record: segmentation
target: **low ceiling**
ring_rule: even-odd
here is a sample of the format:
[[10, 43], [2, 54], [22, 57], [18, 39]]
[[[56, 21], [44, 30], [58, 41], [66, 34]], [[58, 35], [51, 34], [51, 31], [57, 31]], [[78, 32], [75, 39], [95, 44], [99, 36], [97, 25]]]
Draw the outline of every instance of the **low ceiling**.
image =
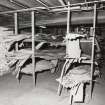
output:
[[[78, 3], [86, 1], [84, 0], [0, 0], [0, 11], [4, 11], [5, 8], [5, 10], [20, 9], [25, 8], [38, 7], [42, 7], [46, 5], [48, 7], [60, 6], [64, 4], [67, 4], [68, 1], [70, 1], [70, 3]], [[91, 1], [91, 0], [87, 0], [90, 1]], [[92, 0], [93, 1], [95, 0]]]
[[[44, 8], [42, 7], [46, 8], [46, 10], [42, 10], [36, 12], [36, 24], [39, 25], [53, 25], [57, 24], [59, 25], [66, 24], [66, 21], [67, 13], [54, 12], [48, 13], [50, 12], [46, 11], [47, 9], [48, 11], [50, 7], [63, 6], [67, 5], [68, 1], [72, 4], [79, 3], [87, 2], [92, 1], [97, 1], [95, 0], [0, 0], [0, 12], [16, 10], [31, 8], [37, 7]], [[71, 23], [74, 24], [81, 24], [92, 23], [93, 15], [94, 14], [90, 11], [88, 12], [73, 12], [71, 16]], [[19, 15], [19, 27], [22, 28], [26, 27], [30, 27], [31, 23], [31, 16], [30, 12], [25, 12], [17, 14]], [[9, 27], [13, 27], [13, 23], [14, 19], [13, 18], [13, 14], [3, 14], [5, 15], [0, 15], [0, 25]], [[105, 22], [105, 15], [104, 10], [103, 10], [98, 13], [98, 22], [102, 23]]]

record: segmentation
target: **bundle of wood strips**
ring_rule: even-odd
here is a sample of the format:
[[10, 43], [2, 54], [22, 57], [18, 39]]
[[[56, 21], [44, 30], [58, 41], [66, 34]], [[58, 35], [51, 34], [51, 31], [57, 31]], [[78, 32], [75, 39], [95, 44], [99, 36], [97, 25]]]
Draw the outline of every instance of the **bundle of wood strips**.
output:
[[61, 82], [60, 78], [56, 80], [59, 81], [64, 87], [68, 88], [71, 88], [76, 86], [78, 84], [84, 82], [82, 83], [89, 82], [91, 80], [90, 69], [90, 65], [82, 65], [84, 66], [79, 66], [69, 71], [63, 78], [62, 83]]
[[9, 72], [11, 71], [9, 71], [10, 69], [9, 70], [10, 61], [7, 57], [8, 50], [11, 44], [11, 41], [8, 42], [6, 37], [7, 37], [8, 34], [10, 34], [10, 30], [9, 33], [7, 30], [6, 32], [4, 31], [8, 29], [1, 27], [0, 28], [0, 76]]
[[2, 75], [4, 71], [7, 71], [8, 69], [7, 61], [5, 55], [7, 52], [6, 48], [6, 44], [4, 42], [2, 37], [0, 37], [0, 75]]

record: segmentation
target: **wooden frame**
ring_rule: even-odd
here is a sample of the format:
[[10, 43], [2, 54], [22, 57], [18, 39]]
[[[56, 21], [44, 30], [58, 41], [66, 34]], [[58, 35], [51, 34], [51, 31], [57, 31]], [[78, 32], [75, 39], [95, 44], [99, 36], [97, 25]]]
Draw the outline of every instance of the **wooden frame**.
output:
[[[90, 88], [90, 98], [92, 98], [93, 82], [93, 78], [94, 68], [94, 58], [95, 44], [95, 34], [96, 20], [96, 11], [97, 13], [96, 9], [97, 10], [96, 6], [98, 5], [96, 4], [94, 4], [94, 10], [93, 23], [93, 33], [91, 34], [93, 34], [92, 38], [93, 36], [92, 43], [92, 47], [91, 58], [90, 62], [91, 66], [91, 75]], [[70, 8], [68, 5], [67, 19], [67, 34], [70, 33]], [[69, 59], [66, 59], [66, 60], [63, 67], [60, 78], [61, 79], [61, 83], [62, 82], [63, 75], [65, 71], [66, 65], [69, 61]], [[60, 82], [59, 84], [57, 94], [60, 95], [61, 94], [62, 86]], [[70, 5], [69, 1], [68, 4], [69, 5]], [[71, 63], [69, 65], [72, 63], [74, 62], [69, 62]], [[71, 61], [72, 61], [72, 60], [71, 59]]]
[[[32, 77], [33, 75], [33, 82], [35, 86], [35, 80], [36, 82], [35, 78], [36, 80], [35, 73], [35, 39], [34, 41], [35, 37], [35, 12], [33, 11], [31, 11], [31, 20], [32, 34], [32, 62], [33, 68], [33, 72]], [[18, 12], [14, 13], [14, 23], [15, 35], [18, 35], [18, 13], [16, 13]], [[18, 43], [16, 43], [15, 48], [17, 52], [18, 50]]]
[[[14, 23], [15, 35], [18, 35], [18, 13], [16, 13], [18, 12], [14, 13]], [[15, 48], [16, 51], [18, 51], [18, 43], [16, 43]]]
[[[46, 8], [42, 8], [34, 7], [36, 8], [32, 8], [17, 10], [2, 12], [0, 12], [0, 14], [5, 14], [14, 13], [14, 17], [15, 27], [15, 35], [18, 35], [18, 12], [22, 12], [29, 11], [31, 12], [31, 17], [32, 21], [30, 22], [32, 22], [31, 27], [32, 25], [32, 53], [33, 51], [32, 55], [33, 67], [33, 80], [35, 84], [35, 39], [34, 41], [35, 37], [34, 34], [35, 36], [35, 11], [42, 10], [46, 10]], [[92, 76], [91, 74], [91, 78], [93, 79], [93, 68], [94, 54], [94, 44], [95, 32], [96, 18], [96, 11], [97, 7], [96, 9], [96, 4], [99, 3], [105, 2], [104, 0], [99, 0], [101, 1], [95, 1], [82, 3], [72, 4], [68, 3], [68, 5], [62, 6], [49, 7], [50, 10], [48, 11], [52, 11], [57, 8], [61, 8], [60, 12], [62, 9], [62, 8], [67, 7], [69, 8], [67, 8], [68, 12], [67, 10], [68, 13], [67, 18], [67, 33], [69, 33], [70, 29], [70, 11], [72, 7], [79, 6], [86, 4], [88, 4], [93, 3], [94, 5], [94, 14], [93, 29], [94, 29], [93, 32], [93, 44], [92, 57], [91, 72]], [[18, 50], [18, 46], [17, 48], [18, 45], [16, 45], [16, 50]], [[91, 88], [92, 86], [92, 81], [91, 82]]]

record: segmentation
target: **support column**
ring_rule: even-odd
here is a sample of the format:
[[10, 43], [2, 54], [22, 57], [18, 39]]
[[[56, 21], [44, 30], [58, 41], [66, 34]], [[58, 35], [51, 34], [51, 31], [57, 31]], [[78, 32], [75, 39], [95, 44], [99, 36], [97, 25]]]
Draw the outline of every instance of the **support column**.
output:
[[[67, 17], [67, 34], [70, 33], [70, 6], [68, 6]], [[68, 2], [68, 5], [70, 5], [70, 2]]]
[[33, 80], [34, 86], [36, 82], [35, 71], [35, 12], [33, 10], [31, 13], [31, 20], [32, 34], [32, 58], [33, 72]]
[[[15, 35], [18, 35], [18, 13], [16, 13], [18, 12], [14, 13], [14, 25], [15, 31]], [[16, 43], [15, 48], [16, 51], [18, 51], [18, 43]]]
[[96, 26], [96, 17], [97, 19], [96, 14], [96, 4], [94, 4], [94, 10], [93, 23], [93, 34], [92, 38], [93, 36], [92, 47], [92, 51], [91, 64], [91, 81], [90, 85], [91, 91], [91, 97], [92, 99], [93, 86], [93, 81], [94, 67], [94, 56], [95, 42], [95, 34], [96, 30], [95, 32]]
[[[70, 33], [70, 3], [68, 1], [68, 6], [67, 19], [67, 31], [66, 35]], [[63, 67], [60, 78], [61, 80], [62, 83], [63, 76], [66, 68], [65, 69], [66, 64], [68, 61], [67, 59]], [[57, 94], [60, 95], [63, 87], [61, 83], [59, 83]], [[67, 43], [67, 42], [66, 41], [66, 43]], [[67, 51], [66, 52], [67, 54]]]
[[[71, 16], [70, 11], [70, 2], [68, 2], [68, 7], [67, 11], [68, 9], [67, 14], [67, 28], [66, 32], [67, 30], [66, 35], [70, 33], [70, 16], [71, 18], [70, 14]], [[67, 47], [66, 49], [66, 55], [67, 53]], [[66, 40], [66, 44], [67, 46], [67, 42]]]

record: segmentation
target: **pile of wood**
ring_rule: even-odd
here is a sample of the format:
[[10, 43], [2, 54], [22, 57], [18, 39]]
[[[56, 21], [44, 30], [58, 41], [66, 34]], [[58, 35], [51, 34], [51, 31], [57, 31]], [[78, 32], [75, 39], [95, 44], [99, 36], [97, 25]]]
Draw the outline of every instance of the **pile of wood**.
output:
[[9, 59], [8, 53], [9, 55], [11, 53], [12, 55], [12, 52], [9, 52], [9, 50], [14, 41], [13, 40], [13, 39], [8, 37], [8, 36], [13, 34], [13, 32], [12, 31], [8, 31], [8, 29], [3, 27], [0, 27], [0, 76], [5, 74], [11, 71], [11, 69], [10, 69], [12, 65], [12, 64], [16, 63], [16, 60], [12, 59]]
[[[0, 75], [2, 75], [7, 72], [8, 72], [9, 68], [8, 64], [9, 60], [8, 62], [6, 55], [8, 51], [8, 45], [5, 40], [6, 34], [5, 29], [6, 31], [6, 28], [0, 27]], [[7, 34], [8, 36], [8, 31]], [[10, 33], [10, 32], [9, 31], [9, 33]]]

